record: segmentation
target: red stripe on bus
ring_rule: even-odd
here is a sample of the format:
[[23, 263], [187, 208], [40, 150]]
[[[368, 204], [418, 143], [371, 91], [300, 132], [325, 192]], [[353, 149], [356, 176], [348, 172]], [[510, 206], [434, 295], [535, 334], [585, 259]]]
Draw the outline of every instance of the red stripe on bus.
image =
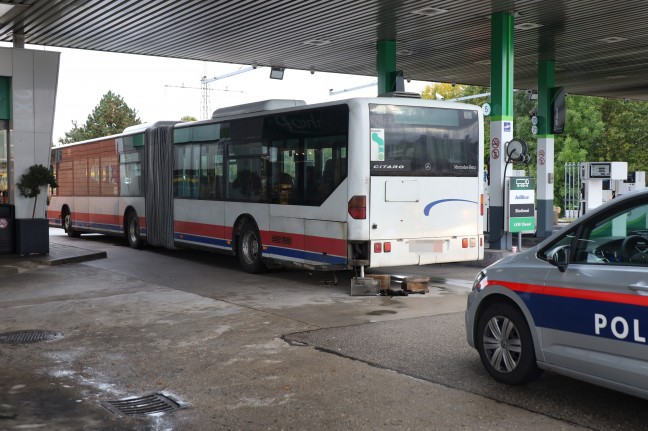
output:
[[[346, 240], [314, 236], [310, 236], [298, 234], [274, 231], [260, 231], [261, 239], [264, 246], [276, 246], [302, 250], [319, 253], [325, 253], [340, 256], [346, 256], [347, 252]], [[175, 232], [229, 240], [232, 238], [232, 228], [218, 225], [200, 223], [181, 221], [174, 221], [174, 230]]]
[[[124, 219], [122, 215], [112, 215], [93, 213], [71, 212], [72, 220], [77, 222], [98, 223], [102, 224], [123, 225]], [[138, 220], [140, 227], [146, 227], [146, 218], [142, 216], [138, 216]], [[61, 212], [52, 212], [52, 215], [57, 215], [60, 217]]]
[[72, 212], [71, 216], [74, 221], [85, 222], [90, 222], [91, 215], [90, 213]]
[[521, 292], [579, 299], [635, 305], [648, 306], [648, 296], [643, 296], [632, 293], [620, 293], [568, 288], [556, 286], [546, 286], [489, 279], [486, 285], [497, 285], [505, 287], [517, 292]]
[[91, 221], [95, 223], [121, 225], [123, 218], [119, 216], [115, 215], [99, 214], [92, 213], [90, 216]]
[[174, 231], [178, 233], [185, 233], [195, 235], [217, 238], [228, 239], [232, 236], [225, 238], [225, 230], [224, 226], [218, 225], [181, 221], [174, 221]]
[[269, 244], [275, 246], [289, 245], [289, 248], [303, 249], [308, 252], [323, 253], [340, 256], [346, 256], [347, 252], [347, 244], [346, 240], [327, 237], [314, 236], [290, 233], [274, 231], [265, 231], [261, 233], [265, 245]]

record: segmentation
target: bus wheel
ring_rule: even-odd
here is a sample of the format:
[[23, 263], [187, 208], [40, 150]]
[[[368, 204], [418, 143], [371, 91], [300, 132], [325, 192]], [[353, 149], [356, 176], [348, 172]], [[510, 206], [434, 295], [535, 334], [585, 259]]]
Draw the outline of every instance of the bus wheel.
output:
[[73, 230], [72, 225], [72, 221], [70, 212], [67, 209], [63, 211], [63, 227], [68, 236], [71, 237], [75, 238], [80, 236], [79, 232]]
[[260, 235], [256, 226], [252, 221], [246, 221], [241, 228], [238, 244], [238, 257], [243, 270], [249, 273], [259, 273], [264, 272], [267, 268], [262, 259]]
[[130, 211], [127, 216], [126, 229], [126, 237], [130, 247], [134, 249], [141, 249], [143, 246], [143, 242], [140, 236], [140, 232], [139, 223], [137, 215], [135, 211]]

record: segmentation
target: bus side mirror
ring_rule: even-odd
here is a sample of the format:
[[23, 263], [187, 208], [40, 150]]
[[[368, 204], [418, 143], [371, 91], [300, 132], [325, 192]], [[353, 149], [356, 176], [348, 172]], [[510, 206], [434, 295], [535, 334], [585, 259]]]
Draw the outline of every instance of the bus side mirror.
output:
[[571, 252], [571, 247], [567, 245], [556, 248], [552, 254], [550, 262], [558, 268], [560, 272], [565, 272], [565, 271], [569, 265], [569, 261]]

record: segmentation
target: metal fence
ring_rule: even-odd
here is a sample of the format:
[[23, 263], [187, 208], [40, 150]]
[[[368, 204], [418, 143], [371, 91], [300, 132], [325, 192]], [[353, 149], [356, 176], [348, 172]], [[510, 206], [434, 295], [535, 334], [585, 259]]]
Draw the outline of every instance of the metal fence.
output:
[[583, 202], [582, 189], [582, 183], [580, 162], [570, 162], [565, 163], [564, 188], [564, 204], [565, 218], [570, 219], [575, 219], [580, 216]]

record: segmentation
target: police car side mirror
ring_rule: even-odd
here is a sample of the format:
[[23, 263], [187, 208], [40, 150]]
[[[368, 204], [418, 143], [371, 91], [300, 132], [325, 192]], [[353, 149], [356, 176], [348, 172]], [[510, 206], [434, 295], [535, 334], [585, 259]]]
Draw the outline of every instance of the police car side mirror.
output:
[[569, 260], [571, 252], [571, 247], [567, 245], [559, 247], [552, 253], [551, 259], [551, 263], [555, 265], [559, 270], [561, 272], [565, 272], [569, 264]]

